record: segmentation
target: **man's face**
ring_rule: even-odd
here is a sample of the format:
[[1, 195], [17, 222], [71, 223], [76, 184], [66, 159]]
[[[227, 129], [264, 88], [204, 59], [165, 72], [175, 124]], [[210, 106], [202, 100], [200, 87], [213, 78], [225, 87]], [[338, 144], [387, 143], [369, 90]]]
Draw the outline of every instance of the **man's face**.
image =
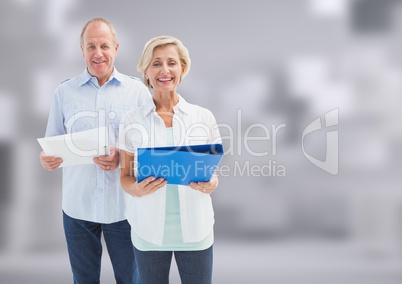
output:
[[99, 85], [102, 86], [109, 78], [113, 71], [114, 62], [118, 50], [119, 44], [114, 42], [113, 36], [108, 25], [102, 22], [92, 22], [87, 27], [83, 36], [83, 44], [81, 47], [84, 58], [90, 74], [98, 79]]

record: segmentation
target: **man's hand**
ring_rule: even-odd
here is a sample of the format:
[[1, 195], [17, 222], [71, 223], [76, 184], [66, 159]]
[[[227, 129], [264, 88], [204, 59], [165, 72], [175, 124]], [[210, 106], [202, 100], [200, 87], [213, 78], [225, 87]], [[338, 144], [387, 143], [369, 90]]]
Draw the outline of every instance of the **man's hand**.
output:
[[41, 164], [43, 168], [49, 171], [51, 171], [57, 169], [63, 161], [60, 157], [51, 156], [47, 156], [44, 152], [45, 151], [41, 151], [39, 155]]
[[112, 171], [116, 169], [119, 165], [119, 151], [114, 147], [110, 147], [110, 154], [108, 155], [104, 155], [97, 157], [93, 158], [94, 163], [98, 165], [102, 170], [108, 171]]

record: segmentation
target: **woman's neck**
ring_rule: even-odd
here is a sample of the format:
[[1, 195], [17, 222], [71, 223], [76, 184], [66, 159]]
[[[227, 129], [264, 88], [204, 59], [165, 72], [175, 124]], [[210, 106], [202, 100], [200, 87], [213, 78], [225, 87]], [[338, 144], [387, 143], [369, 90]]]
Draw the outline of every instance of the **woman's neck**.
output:
[[156, 111], [159, 112], [172, 112], [173, 114], [173, 109], [175, 105], [179, 102], [179, 97], [177, 93], [173, 92], [169, 93], [154, 93], [153, 98], [156, 107]]
[[166, 127], [172, 127], [173, 123], [174, 106], [179, 102], [179, 97], [177, 93], [173, 92], [169, 93], [154, 93], [153, 98], [156, 107], [156, 111], [160, 117], [161, 117], [164, 122]]

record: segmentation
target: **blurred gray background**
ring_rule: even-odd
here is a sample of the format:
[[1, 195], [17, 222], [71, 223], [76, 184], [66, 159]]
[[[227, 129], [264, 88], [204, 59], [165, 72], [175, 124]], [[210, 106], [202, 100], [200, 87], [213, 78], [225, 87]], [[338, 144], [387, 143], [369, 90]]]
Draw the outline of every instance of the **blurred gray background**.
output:
[[[115, 65], [120, 72], [139, 77], [136, 66], [145, 42], [153, 36], [168, 34], [177, 37], [188, 47], [192, 61], [190, 73], [179, 87], [179, 93], [190, 102], [209, 108], [216, 115], [227, 152], [221, 164], [220, 186], [213, 196], [216, 219], [215, 236], [214, 283], [276, 283], [281, 284], [374, 283], [389, 284], [402, 282], [402, 193], [401, 189], [402, 95], [402, 6], [399, 0], [315, 0], [184, 1], [6, 0], [0, 2], [0, 158], [0, 283], [72, 283], [61, 218], [61, 171], [47, 172], [41, 168], [38, 156], [40, 148], [35, 138], [43, 137], [53, 92], [59, 83], [82, 72], [85, 64], [79, 47], [79, 33], [85, 22], [94, 17], [104, 17], [114, 24], [121, 44]], [[326, 159], [326, 131], [339, 131], [339, 172], [335, 176], [313, 165], [305, 156], [302, 149], [302, 133], [306, 125], [320, 117], [324, 127], [306, 136], [303, 147], [306, 153], [322, 161]], [[263, 125], [273, 134], [273, 126], [287, 125], [278, 131], [276, 139], [245, 141], [244, 136], [266, 136]], [[101, 283], [114, 283], [109, 260], [104, 252]], [[339, 110], [339, 124], [326, 128], [323, 115], [335, 109]], [[170, 282], [179, 283], [177, 271], [173, 264]], [[259, 157], [253, 153], [268, 153]]]

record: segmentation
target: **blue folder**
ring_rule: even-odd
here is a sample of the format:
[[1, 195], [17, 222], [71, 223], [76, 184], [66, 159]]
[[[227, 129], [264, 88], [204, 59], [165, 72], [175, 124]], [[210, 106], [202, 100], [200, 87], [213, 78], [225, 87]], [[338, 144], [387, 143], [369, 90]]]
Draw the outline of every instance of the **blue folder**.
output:
[[210, 180], [212, 175], [217, 168], [223, 156], [223, 148], [222, 144], [205, 144], [201, 145], [174, 146], [164, 147], [158, 147], [138, 148], [137, 180], [140, 182], [151, 175], [157, 178], [161, 177], [167, 180], [168, 184], [174, 184], [187, 185], [191, 182], [206, 182]]

